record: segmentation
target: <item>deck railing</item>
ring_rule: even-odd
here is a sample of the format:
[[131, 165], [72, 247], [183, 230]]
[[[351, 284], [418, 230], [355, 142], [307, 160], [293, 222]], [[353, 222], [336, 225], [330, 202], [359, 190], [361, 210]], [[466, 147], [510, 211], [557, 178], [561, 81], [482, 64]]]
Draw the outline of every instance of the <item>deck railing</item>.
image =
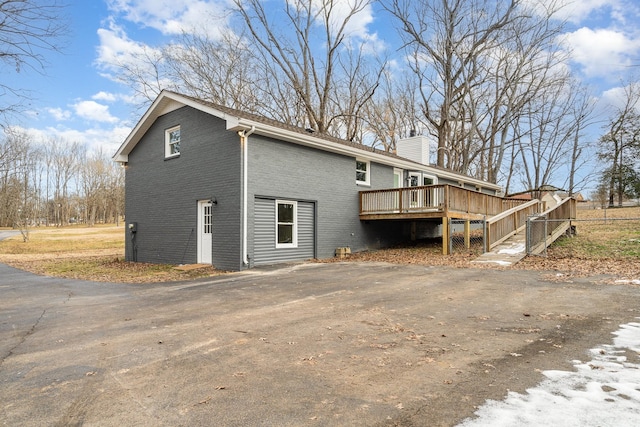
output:
[[493, 216], [526, 202], [518, 199], [508, 199], [450, 185], [432, 185], [379, 190], [364, 191], [360, 192], [360, 215], [374, 215], [424, 213], [432, 212], [441, 213], [445, 216], [453, 216], [457, 213], [480, 216]]
[[437, 211], [442, 210], [444, 198], [444, 186], [423, 186], [421, 187], [410, 187], [380, 190], [364, 191], [360, 192], [360, 214], [397, 214], [411, 212], [418, 212]]
[[514, 234], [526, 227], [526, 221], [529, 216], [540, 212], [542, 208], [542, 203], [536, 199], [508, 209], [488, 219], [486, 223], [485, 250], [487, 252]]
[[577, 201], [572, 198], [567, 198], [553, 208], [551, 208], [534, 218], [530, 218], [527, 224], [527, 254], [538, 254], [546, 250], [546, 248], [569, 229], [571, 225], [571, 220], [576, 218]]

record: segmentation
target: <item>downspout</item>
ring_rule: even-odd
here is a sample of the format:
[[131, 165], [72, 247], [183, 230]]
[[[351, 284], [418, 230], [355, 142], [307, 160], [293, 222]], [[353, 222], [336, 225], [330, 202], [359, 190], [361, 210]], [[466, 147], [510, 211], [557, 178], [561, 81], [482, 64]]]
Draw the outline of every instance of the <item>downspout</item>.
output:
[[248, 138], [255, 130], [255, 126], [253, 126], [248, 130], [237, 131], [241, 139], [242, 165], [242, 211], [242, 265], [249, 266], [248, 251], [248, 199]]

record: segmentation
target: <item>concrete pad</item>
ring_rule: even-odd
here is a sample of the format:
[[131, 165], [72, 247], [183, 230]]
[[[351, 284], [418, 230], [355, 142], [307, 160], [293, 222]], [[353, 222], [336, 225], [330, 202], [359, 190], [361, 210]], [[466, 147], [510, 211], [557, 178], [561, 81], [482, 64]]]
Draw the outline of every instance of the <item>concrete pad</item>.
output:
[[636, 286], [595, 286], [587, 279], [573, 278], [570, 284], [548, 282], [543, 271], [472, 269], [367, 263], [308, 263], [181, 282], [137, 285], [89, 282], [32, 275], [0, 264], [0, 425], [15, 426], [297, 426], [453, 426], [472, 414], [486, 399], [502, 400], [509, 391], [523, 393], [543, 379], [543, 370], [572, 369], [570, 361], [583, 358], [589, 348], [611, 340], [611, 333], [637, 317], [640, 297]]
[[515, 264], [521, 260], [526, 256], [526, 238], [525, 231], [522, 231], [497, 246], [491, 251], [483, 254], [470, 263], [483, 264], [493, 264], [506, 267]]

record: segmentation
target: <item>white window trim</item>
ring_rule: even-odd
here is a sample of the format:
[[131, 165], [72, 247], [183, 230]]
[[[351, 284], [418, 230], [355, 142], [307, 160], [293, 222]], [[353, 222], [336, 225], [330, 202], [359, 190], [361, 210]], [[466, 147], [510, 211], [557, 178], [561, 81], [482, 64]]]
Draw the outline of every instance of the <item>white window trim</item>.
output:
[[[180, 129], [180, 125], [179, 125], [171, 127], [165, 130], [165, 158], [172, 158], [180, 156], [180, 152], [171, 155], [170, 136], [171, 132], [175, 131]], [[181, 138], [180, 141], [181, 143]]]
[[[288, 200], [275, 200], [275, 246], [277, 249], [284, 248], [298, 248], [298, 229], [297, 206], [297, 202]], [[279, 223], [278, 218], [278, 204], [289, 204], [293, 205], [293, 228], [292, 232], [293, 234], [292, 243], [278, 243], [278, 227]]]
[[[406, 187], [410, 187], [408, 188], [420, 186], [422, 185], [422, 172], [410, 171], [407, 176], [407, 180]], [[413, 186], [411, 185], [412, 179], [413, 178], [417, 179], [416, 180], [417, 185]]]
[[398, 176], [398, 187], [395, 188], [400, 188], [404, 187], [404, 173], [403, 169], [395, 168], [394, 169], [394, 187], [395, 185], [395, 177]]
[[438, 185], [438, 178], [437, 176], [428, 174], [423, 172], [422, 177], [422, 185], [426, 185], [424, 183], [424, 179], [427, 178], [432, 180], [433, 182], [434, 183], [430, 185]]
[[363, 181], [357, 179], [357, 173], [356, 176], [356, 184], [370, 186], [371, 164], [369, 160], [367, 160], [356, 158], [356, 174], [358, 171], [357, 166], [357, 162], [361, 162], [366, 164], [366, 179]]

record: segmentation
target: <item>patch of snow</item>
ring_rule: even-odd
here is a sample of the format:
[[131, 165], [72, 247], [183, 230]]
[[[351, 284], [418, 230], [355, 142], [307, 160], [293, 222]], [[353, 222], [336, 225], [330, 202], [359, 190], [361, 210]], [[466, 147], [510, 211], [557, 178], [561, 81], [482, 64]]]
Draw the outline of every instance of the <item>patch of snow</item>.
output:
[[504, 402], [488, 401], [476, 412], [477, 418], [469, 418], [460, 423], [459, 427], [492, 426], [529, 426], [552, 425], [583, 427], [640, 425], [640, 344], [640, 323], [621, 324], [621, 329], [615, 332], [614, 344], [592, 349], [590, 353], [592, 358], [590, 362], [573, 361], [576, 371], [544, 371], [546, 379], [536, 387], [528, 390], [525, 394], [510, 392]]
[[507, 261], [499, 260], [475, 260], [471, 262], [474, 263], [486, 263], [497, 264], [503, 266], [508, 266], [512, 265], [512, 263]]
[[523, 253], [526, 249], [524, 244], [516, 244], [509, 248], [505, 248], [501, 249], [496, 253], [500, 254], [514, 254], [512, 255]]
[[640, 285], [640, 279], [634, 279], [632, 280], [617, 280], [616, 279], [615, 284], [629, 284]]

